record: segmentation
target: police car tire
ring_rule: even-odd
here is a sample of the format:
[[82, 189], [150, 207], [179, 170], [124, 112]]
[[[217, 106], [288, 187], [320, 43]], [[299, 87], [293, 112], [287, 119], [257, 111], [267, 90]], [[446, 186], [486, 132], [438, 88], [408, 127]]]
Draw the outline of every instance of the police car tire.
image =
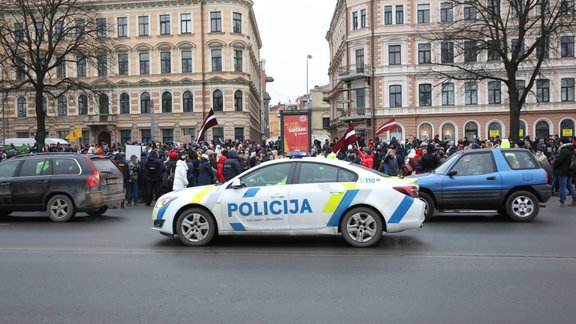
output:
[[[184, 245], [191, 246], [204, 246], [211, 242], [214, 237], [217, 229], [214, 217], [204, 210], [199, 208], [192, 208], [183, 212], [179, 217], [177, 222], [176, 233], [178, 238]], [[196, 241], [186, 237], [186, 226], [189, 226], [188, 232], [196, 230], [196, 232], [204, 237]], [[207, 233], [202, 233], [202, 229], [199, 229], [199, 223], [200, 223], [202, 228], [207, 228]], [[194, 215], [197, 215], [197, 219], [194, 221]], [[184, 224], [187, 219], [188, 223]], [[189, 220], [191, 216], [193, 220]]]
[[[348, 244], [354, 247], [368, 247], [373, 245], [378, 242], [381, 238], [383, 230], [383, 224], [381, 216], [370, 208], [362, 207], [358, 207], [352, 209], [345, 214], [340, 225], [341, 234]], [[362, 217], [366, 217], [362, 225], [368, 227], [374, 231], [373, 236], [368, 240], [364, 242], [358, 242], [350, 232], [353, 231], [351, 224], [352, 225], [357, 223], [355, 219], [362, 219]]]
[[421, 200], [426, 204], [425, 211], [425, 221], [426, 221], [430, 220], [433, 216], [435, 209], [435, 205], [434, 201], [431, 196], [424, 192], [420, 192], [419, 195], [420, 200]]
[[76, 213], [76, 208], [74, 204], [70, 198], [64, 195], [54, 195], [48, 202], [46, 208], [50, 219], [54, 222], [66, 222], [72, 218]]
[[531, 193], [527, 191], [518, 191], [511, 194], [507, 199], [505, 204], [506, 212], [507, 216], [513, 221], [518, 222], [532, 222], [539, 212], [539, 202], [537, 198]]

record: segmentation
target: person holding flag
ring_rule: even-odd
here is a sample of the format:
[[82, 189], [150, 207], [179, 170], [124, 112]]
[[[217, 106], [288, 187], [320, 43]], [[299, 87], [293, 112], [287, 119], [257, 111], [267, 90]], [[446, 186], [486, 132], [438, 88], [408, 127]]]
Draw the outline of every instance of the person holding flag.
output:
[[204, 139], [205, 135], [208, 129], [214, 126], [218, 125], [213, 109], [211, 107], [210, 111], [206, 117], [199, 131], [198, 135], [197, 142], [200, 143], [205, 140]]
[[355, 144], [357, 141], [356, 133], [354, 128], [352, 124], [349, 124], [347, 129], [343, 136], [333, 145], [331, 151], [336, 154], [338, 154], [342, 148], [345, 148], [349, 146], [347, 145]]

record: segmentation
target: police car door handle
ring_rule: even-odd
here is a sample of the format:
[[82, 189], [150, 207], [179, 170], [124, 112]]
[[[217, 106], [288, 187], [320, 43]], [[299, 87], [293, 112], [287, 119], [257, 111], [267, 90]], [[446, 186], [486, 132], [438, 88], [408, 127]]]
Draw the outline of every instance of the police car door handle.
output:
[[279, 193], [271, 195], [271, 198], [284, 198], [284, 195]]

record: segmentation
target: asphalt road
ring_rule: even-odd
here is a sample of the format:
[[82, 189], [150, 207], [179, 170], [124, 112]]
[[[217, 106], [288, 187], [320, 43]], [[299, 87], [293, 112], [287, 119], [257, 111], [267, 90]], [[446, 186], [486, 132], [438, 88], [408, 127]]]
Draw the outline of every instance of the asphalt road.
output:
[[0, 220], [0, 323], [349, 323], [575, 323], [576, 316], [576, 208], [559, 208], [556, 196], [534, 222], [526, 224], [512, 223], [494, 216], [465, 215], [436, 217], [422, 229], [386, 235], [375, 248], [359, 249], [348, 247], [340, 237], [224, 237], [205, 248], [188, 248], [151, 230], [150, 207], [139, 206], [109, 211], [105, 216], [93, 218], [80, 214], [71, 223], [53, 224], [42, 213], [19, 213]]

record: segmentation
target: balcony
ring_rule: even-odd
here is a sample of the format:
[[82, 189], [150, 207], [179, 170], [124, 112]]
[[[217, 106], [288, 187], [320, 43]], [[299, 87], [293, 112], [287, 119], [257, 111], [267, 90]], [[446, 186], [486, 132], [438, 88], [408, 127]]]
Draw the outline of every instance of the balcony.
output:
[[340, 67], [338, 70], [338, 75], [341, 80], [346, 81], [350, 81], [365, 78], [370, 78], [370, 66], [363, 64], [355, 64], [353, 65]]
[[354, 107], [356, 108], [351, 108], [339, 109], [340, 115], [337, 119], [342, 122], [347, 122], [363, 120], [372, 118], [371, 117], [371, 109], [369, 108], [360, 108]]
[[93, 115], [87, 116], [86, 125], [89, 126], [103, 126], [112, 125], [116, 124], [116, 116], [114, 115], [107, 114], [103, 114], [101, 115]]

